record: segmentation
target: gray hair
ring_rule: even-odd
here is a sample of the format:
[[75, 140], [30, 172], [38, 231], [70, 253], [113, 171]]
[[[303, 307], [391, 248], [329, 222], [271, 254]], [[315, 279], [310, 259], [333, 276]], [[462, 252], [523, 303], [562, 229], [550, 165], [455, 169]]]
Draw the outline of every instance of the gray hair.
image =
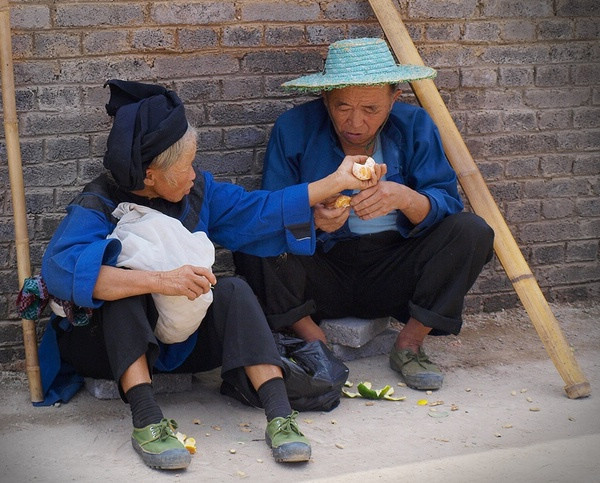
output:
[[171, 177], [170, 169], [181, 157], [185, 146], [192, 140], [197, 142], [197, 138], [198, 134], [196, 129], [188, 123], [188, 128], [181, 138], [153, 159], [149, 166], [150, 167], [164, 172], [168, 183], [174, 186], [176, 181]]
[[167, 172], [180, 158], [187, 143], [191, 140], [197, 141], [197, 130], [188, 123], [188, 128], [182, 137], [164, 151], [155, 157], [150, 164], [149, 167]]

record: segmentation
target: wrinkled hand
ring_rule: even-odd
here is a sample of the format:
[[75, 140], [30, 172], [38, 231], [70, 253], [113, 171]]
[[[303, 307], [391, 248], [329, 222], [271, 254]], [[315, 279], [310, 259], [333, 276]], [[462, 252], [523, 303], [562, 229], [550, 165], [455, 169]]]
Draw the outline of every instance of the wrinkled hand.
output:
[[159, 283], [159, 288], [158, 293], [165, 295], [169, 295], [186, 296], [189, 300], [193, 300], [202, 295], [209, 292], [211, 286], [217, 283], [216, 278], [210, 268], [201, 267], [189, 265], [185, 265], [173, 270], [158, 273]]
[[402, 197], [405, 192], [406, 187], [395, 182], [383, 181], [374, 186], [366, 189], [352, 197], [351, 205], [357, 216], [362, 219], [370, 219], [384, 215], [400, 208]]
[[364, 190], [377, 184], [379, 180], [387, 171], [387, 166], [384, 164], [376, 164], [374, 168], [375, 174], [370, 180], [362, 181], [356, 178], [352, 173], [352, 167], [355, 162], [364, 163], [368, 157], [363, 155], [347, 155], [344, 159], [336, 171], [336, 175], [340, 178], [342, 185], [342, 190], [346, 189], [357, 190]]
[[334, 203], [337, 195], [326, 200], [322, 203], [315, 205], [314, 210], [314, 216], [315, 226], [321, 230], [330, 233], [335, 231], [342, 227], [348, 218], [350, 213], [349, 207], [343, 208], [335, 208]]

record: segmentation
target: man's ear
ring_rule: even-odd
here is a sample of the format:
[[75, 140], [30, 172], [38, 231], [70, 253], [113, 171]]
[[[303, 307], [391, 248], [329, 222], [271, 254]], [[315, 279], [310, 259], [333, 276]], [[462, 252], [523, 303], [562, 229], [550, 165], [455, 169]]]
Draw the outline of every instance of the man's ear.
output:
[[393, 102], [394, 102], [398, 101], [402, 93], [403, 92], [399, 89], [397, 89], [394, 91], [393, 98]]

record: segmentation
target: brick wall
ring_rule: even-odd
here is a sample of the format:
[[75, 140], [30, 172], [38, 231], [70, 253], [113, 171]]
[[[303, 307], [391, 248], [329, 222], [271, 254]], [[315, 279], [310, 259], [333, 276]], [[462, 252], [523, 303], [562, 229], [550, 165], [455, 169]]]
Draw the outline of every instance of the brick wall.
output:
[[[320, 69], [329, 43], [345, 37], [383, 36], [367, 0], [286, 1], [282, 0], [190, 1], [14, 0], [10, 2], [15, 76], [33, 272], [38, 273], [42, 251], [63, 215], [63, 209], [82, 185], [98, 174], [110, 122], [103, 108], [109, 96], [102, 86], [109, 77], [158, 82], [175, 89], [186, 103], [189, 116], [200, 132], [199, 163], [221, 179], [230, 180], [252, 189], [257, 186], [268, 132], [276, 116], [304, 98], [284, 93], [278, 85], [287, 79]], [[436, 83], [548, 300], [598, 299], [600, 286], [599, 242], [600, 234], [600, 4], [595, 0], [402, 0], [395, 2], [425, 62], [440, 71]], [[12, 215], [5, 146], [0, 137], [0, 368], [22, 368], [21, 323], [15, 310], [17, 279]], [[468, 297], [467, 311], [496, 310], [516, 305], [519, 301], [497, 259], [487, 267]], [[229, 253], [220, 250], [216, 270], [224, 274], [232, 268]], [[415, 102], [407, 85], [405, 100]]]

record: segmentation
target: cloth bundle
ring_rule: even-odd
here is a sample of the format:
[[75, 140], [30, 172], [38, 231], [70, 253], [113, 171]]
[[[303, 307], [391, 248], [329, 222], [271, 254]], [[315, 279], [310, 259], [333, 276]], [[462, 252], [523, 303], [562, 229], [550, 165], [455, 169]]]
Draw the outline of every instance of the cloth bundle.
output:
[[[122, 243], [122, 250], [117, 261], [117, 266], [131, 269], [168, 271], [187, 265], [201, 266], [211, 268], [215, 260], [215, 248], [204, 232], [191, 233], [176, 219], [163, 214], [153, 209], [133, 203], [120, 203], [112, 213], [120, 221], [108, 238], [116, 238]], [[159, 340], [168, 344], [185, 341], [198, 328], [212, 301], [214, 294], [210, 291], [192, 301], [184, 296], [170, 296], [159, 294], [152, 294], [159, 315], [154, 333]]]

